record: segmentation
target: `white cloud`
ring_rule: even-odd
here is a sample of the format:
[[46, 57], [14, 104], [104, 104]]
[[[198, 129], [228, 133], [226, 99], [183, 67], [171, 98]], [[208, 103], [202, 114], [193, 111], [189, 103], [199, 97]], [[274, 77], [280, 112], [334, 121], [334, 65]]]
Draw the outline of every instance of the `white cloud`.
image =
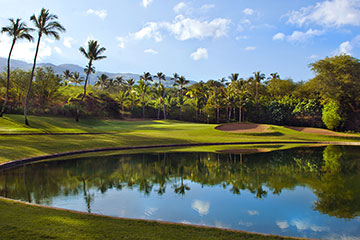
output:
[[123, 48], [125, 48], [126, 38], [122, 37], [116, 37], [116, 40], [119, 42], [118, 47]]
[[253, 15], [254, 14], [254, 10], [250, 8], [245, 8], [243, 11], [244, 14], [249, 15]]
[[72, 48], [72, 44], [73, 40], [71, 37], [65, 37], [63, 43], [64, 46], [68, 48]]
[[244, 19], [238, 24], [237, 29], [240, 33], [241, 32], [245, 30], [245, 28], [253, 29], [254, 27], [249, 19]]
[[254, 46], [249, 46], [244, 49], [247, 51], [252, 51], [256, 50], [256, 47]]
[[286, 221], [276, 221], [276, 225], [281, 229], [284, 230], [282, 229], [287, 229], [289, 226], [288, 222]]
[[353, 48], [350, 42], [351, 41], [348, 41], [341, 43], [339, 47], [339, 54], [344, 54], [351, 55], [351, 51]]
[[276, 34], [275, 34], [272, 39], [275, 40], [284, 40], [285, 38], [285, 34], [280, 32]]
[[162, 41], [162, 36], [161, 31], [166, 31], [175, 36], [176, 39], [184, 41], [190, 39], [202, 39], [208, 37], [218, 38], [226, 35], [231, 21], [230, 19], [217, 18], [211, 21], [203, 21], [196, 19], [185, 17], [183, 15], [179, 15], [171, 22], [150, 22], [146, 23], [144, 27], [139, 31], [134, 33], [130, 33], [128, 37], [132, 39], [138, 40], [147, 39], [153, 39], [158, 42]]
[[210, 207], [210, 203], [209, 202], [205, 202], [198, 200], [194, 200], [196, 201], [193, 201], [192, 205], [192, 209], [193, 209], [198, 212], [200, 216], [203, 216], [208, 214], [209, 212]]
[[206, 11], [210, 9], [215, 8], [215, 5], [213, 4], [206, 4], [202, 5], [200, 9]]
[[238, 224], [241, 226], [249, 227], [253, 226], [253, 223], [249, 222], [240, 221]]
[[208, 59], [208, 53], [206, 48], [198, 48], [196, 52], [194, 52], [190, 55], [193, 60], [197, 61], [203, 59]]
[[173, 9], [175, 13], [179, 13], [183, 10], [187, 8], [187, 6], [184, 2], [180, 2], [176, 5], [175, 5]]
[[351, 25], [360, 26], [360, 0], [326, 0], [328, 1], [319, 2], [312, 6], [302, 8], [298, 11], [293, 11], [287, 14], [289, 23], [294, 24], [301, 26], [308, 23], [315, 23], [320, 25], [329, 26], [334, 26], [339, 27], [345, 25]]
[[329, 228], [328, 227], [320, 226], [313, 225], [309, 228], [313, 231], [316, 232], [320, 232], [329, 231]]
[[309, 29], [308, 31], [304, 32], [299, 31], [295, 31], [291, 34], [293, 35], [288, 36], [288, 41], [293, 42], [303, 42], [314, 36], [319, 36], [325, 33], [323, 32], [325, 31]]
[[[28, 62], [32, 62], [34, 57], [36, 47], [36, 43], [34, 42], [29, 42], [24, 40], [22, 41], [18, 41], [16, 44], [12, 53], [12, 59], [22, 60]], [[7, 58], [8, 56], [12, 41], [12, 39], [8, 36], [4, 34], [0, 34], [0, 56], [3, 57]], [[52, 55], [52, 48], [48, 45], [48, 41], [42, 41], [40, 45], [38, 56], [38, 60], [41, 60]]]
[[152, 0], [142, 0], [142, 3], [145, 8], [151, 3], [154, 1]]
[[105, 19], [107, 15], [107, 11], [103, 9], [104, 10], [98, 10], [88, 9], [86, 13], [88, 14], [86, 15], [94, 15], [98, 17], [103, 20]]
[[314, 54], [310, 56], [309, 59], [317, 59], [318, 57], [319, 56]]
[[256, 210], [250, 210], [249, 209], [248, 214], [252, 216], [255, 215], [259, 215], [259, 212]]
[[56, 53], [61, 54], [62, 52], [62, 50], [58, 47], [54, 47], [55, 52], [58, 52]]
[[154, 55], [158, 54], [158, 52], [152, 49], [148, 49], [144, 50], [145, 53], [149, 53]]

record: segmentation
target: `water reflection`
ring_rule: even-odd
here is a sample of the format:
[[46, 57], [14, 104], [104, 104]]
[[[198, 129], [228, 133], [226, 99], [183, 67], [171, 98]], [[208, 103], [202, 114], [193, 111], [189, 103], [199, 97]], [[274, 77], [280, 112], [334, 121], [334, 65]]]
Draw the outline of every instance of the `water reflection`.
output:
[[[313, 211], [344, 219], [353, 219], [360, 215], [360, 149], [355, 147], [329, 146], [316, 148], [302, 148], [249, 155], [236, 154], [192, 153], [137, 154], [90, 158], [32, 164], [0, 172], [0, 196], [48, 205], [66, 204], [67, 199], [76, 199], [73, 204], [82, 199], [86, 211], [92, 212], [97, 201], [101, 201], [102, 196], [116, 196], [120, 191], [128, 196], [139, 191], [148, 202], [154, 202], [154, 206], [147, 205], [141, 212], [142, 218], [163, 219], [162, 206], [156, 206], [155, 202], [166, 198], [170, 202], [181, 201], [186, 202], [189, 194], [189, 205], [200, 220], [214, 215], [219, 217], [227, 208], [231, 213], [231, 206], [223, 206], [222, 213], [217, 207], [239, 199], [246, 199], [248, 194], [265, 206], [275, 199], [287, 195], [282, 192], [291, 192], [300, 198], [308, 197]], [[329, 226], [312, 223], [309, 219], [296, 216], [278, 216], [267, 209], [250, 208], [245, 210], [242, 219], [233, 220], [230, 227], [234, 229], [234, 223], [241, 229], [257, 229], [259, 224], [257, 218], [273, 215], [273, 227], [283, 232], [293, 228], [301, 232], [311, 231], [317, 233], [330, 231]], [[203, 198], [211, 191], [223, 192], [222, 196]], [[128, 209], [124, 208], [117, 216], [129, 216], [131, 202]], [[216, 218], [212, 225], [227, 226], [231, 223], [224, 223]], [[308, 189], [317, 197], [311, 201], [309, 193], [300, 189]], [[284, 202], [282, 212], [290, 212]], [[191, 197], [202, 191], [199, 198]], [[358, 224], [356, 233], [360, 232]], [[229, 193], [233, 196], [230, 201]], [[176, 221], [190, 221], [185, 219]], [[136, 202], [138, 198], [131, 200]]]

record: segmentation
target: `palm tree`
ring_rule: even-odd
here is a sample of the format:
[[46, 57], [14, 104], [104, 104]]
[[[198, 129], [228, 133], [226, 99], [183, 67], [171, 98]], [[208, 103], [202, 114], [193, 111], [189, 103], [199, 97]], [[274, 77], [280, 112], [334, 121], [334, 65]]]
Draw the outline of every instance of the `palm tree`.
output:
[[72, 76], [72, 72], [71, 74], [70, 69], [69, 71], [68, 69], [64, 71], [63, 74], [65, 86], [67, 86], [69, 81], [70, 78], [71, 80]]
[[[180, 119], [182, 119], [183, 107], [183, 102], [184, 104], [183, 98], [183, 94], [184, 90], [186, 90], [185, 86], [188, 84], [189, 84], [190, 81], [186, 80], [187, 79], [183, 76], [179, 77], [178, 75], [177, 79], [175, 79], [175, 83], [172, 85], [175, 87], [179, 87], [179, 96], [180, 114]], [[174, 78], [175, 78], [175, 74], [174, 73]]]
[[[165, 76], [162, 72], [158, 72], [157, 75], [153, 76], [157, 78], [158, 78], [159, 82], [159, 85], [162, 85], [161, 80], [166, 81], [166, 77]], [[166, 114], [165, 103], [163, 100], [163, 111], [164, 119], [166, 119]], [[165, 94], [165, 91], [162, 92]], [[164, 96], [161, 97], [164, 99]]]
[[255, 95], [256, 103], [256, 107], [258, 107], [258, 89], [261, 82], [261, 81], [265, 79], [265, 74], [262, 74], [261, 71], [257, 71], [259, 72], [254, 72], [254, 78], [256, 86], [256, 97]]
[[[142, 88], [144, 92], [143, 91], [144, 95], [147, 91], [148, 89], [148, 83], [149, 81], [153, 81], [152, 77], [150, 73], [151, 72], [144, 72], [144, 74], [142, 75], [140, 75], [140, 80], [143, 80], [144, 82], [145, 83], [141, 83], [141, 88]], [[140, 93], [142, 100], [142, 113], [143, 119], [145, 116], [145, 104], [144, 100], [145, 96], [141, 94]], [[139, 81], [139, 85], [140, 87], [140, 83]]]
[[149, 85], [147, 81], [144, 80], [144, 78], [141, 78], [139, 81], [138, 85], [135, 85], [135, 90], [141, 97], [142, 110], [143, 115], [142, 113], [143, 119], [145, 116], [145, 96], [149, 89], [148, 85]]
[[11, 37], [13, 38], [12, 43], [8, 57], [7, 66], [7, 76], [6, 95], [5, 100], [3, 104], [2, 108], [0, 112], [0, 117], [2, 117], [9, 99], [10, 77], [10, 61], [12, 52], [15, 44], [18, 39], [25, 39], [31, 42], [33, 41], [33, 37], [29, 33], [34, 30], [32, 28], [28, 28], [24, 22], [21, 22], [21, 19], [19, 18], [15, 20], [11, 18], [10, 20], [9, 18], [10, 24], [11, 22], [10, 26], [4, 27], [2, 28], [1, 33], [6, 33]]
[[80, 77], [80, 73], [78, 72], [73, 72], [71, 75], [70, 81], [74, 83], [75, 83], [75, 85], [79, 84], [80, 85], [84, 80], [84, 78], [82, 77]]
[[100, 74], [102, 75], [98, 77], [97, 76], [98, 80], [99, 81], [95, 82], [95, 86], [100, 86], [100, 89], [103, 90], [104, 90], [104, 89], [107, 85], [109, 80], [108, 76], [105, 74]]
[[78, 123], [79, 119], [79, 113], [81, 104], [86, 95], [86, 90], [89, 78], [90, 73], [95, 71], [96, 70], [92, 67], [93, 61], [100, 60], [105, 58], [107, 57], [101, 55], [105, 50], [106, 52], [106, 48], [102, 47], [100, 47], [100, 45], [97, 41], [93, 40], [88, 40], [88, 45], [86, 50], [82, 47], [79, 48], [79, 51], [89, 60], [88, 65], [87, 65], [85, 70], [87, 70], [86, 75], [86, 77], [84, 87], [84, 91], [83, 95], [78, 104], [76, 114], [76, 120]]
[[229, 80], [230, 78], [231, 82], [235, 82], [238, 81], [239, 77], [239, 73], [232, 73], [230, 77], [229, 75]]
[[33, 65], [30, 77], [27, 93], [25, 98], [24, 109], [25, 125], [29, 125], [27, 118], [28, 106], [28, 100], [30, 95], [32, 83], [36, 66], [36, 62], [40, 45], [41, 38], [43, 35], [53, 37], [57, 40], [59, 40], [60, 39], [59, 32], [65, 32], [65, 28], [57, 21], [58, 17], [56, 15], [50, 14], [49, 10], [42, 8], [40, 13], [37, 17], [33, 14], [30, 19], [35, 25], [36, 29], [38, 33], [38, 40], [35, 53]]

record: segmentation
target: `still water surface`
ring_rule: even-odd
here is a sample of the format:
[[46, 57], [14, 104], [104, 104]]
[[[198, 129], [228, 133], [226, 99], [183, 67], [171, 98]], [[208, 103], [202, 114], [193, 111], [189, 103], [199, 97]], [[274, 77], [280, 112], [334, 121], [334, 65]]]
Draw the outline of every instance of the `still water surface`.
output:
[[80, 158], [72, 160], [36, 163], [0, 172], [0, 196], [51, 206], [121, 217], [148, 219], [203, 225], [280, 235], [317, 238], [338, 239], [360, 239], [360, 147], [327, 146], [314, 148], [300, 148], [248, 155], [224, 153], [176, 153], [132, 154], [100, 157]]

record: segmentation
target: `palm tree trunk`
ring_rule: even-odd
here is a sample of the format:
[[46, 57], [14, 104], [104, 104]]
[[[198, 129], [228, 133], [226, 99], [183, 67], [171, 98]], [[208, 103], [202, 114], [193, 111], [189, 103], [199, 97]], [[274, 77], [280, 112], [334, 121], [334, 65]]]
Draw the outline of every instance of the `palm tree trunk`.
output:
[[163, 98], [163, 111], [164, 119], [166, 119], [166, 113], [165, 102]]
[[157, 119], [160, 119], [161, 107], [159, 104], [158, 109]]
[[7, 80], [6, 95], [5, 100], [2, 107], [0, 114], [0, 117], [2, 117], [5, 111], [6, 106], [8, 102], [9, 96], [10, 80], [10, 62], [11, 56], [16, 40], [16, 38], [14, 38], [9, 54], [7, 64]]
[[84, 92], [82, 97], [78, 103], [77, 109], [76, 112], [76, 122], [80, 121], [79, 120], [79, 116], [81, 103], [82, 103], [86, 95], [87, 85], [89, 77], [91, 70], [92, 64], [92, 60], [89, 61], [89, 66], [87, 74], [84, 85]]
[[42, 35], [40, 31], [38, 38], [38, 40], [35, 55], [32, 70], [29, 83], [28, 90], [25, 98], [24, 107], [24, 111], [25, 125], [29, 126], [29, 123], [27, 118], [28, 108], [28, 101], [30, 94], [33, 80], [35, 68], [36, 68], [36, 63], [39, 49], [41, 37]]
[[255, 95], [256, 101], [256, 110], [258, 107], [258, 82], [256, 82], [256, 97]]
[[145, 118], [145, 107], [144, 94], [142, 96], [142, 117]]
[[242, 107], [239, 107], [239, 122], [242, 122]]
[[220, 117], [219, 111], [219, 107], [217, 107], [216, 110], [217, 111], [216, 115], [217, 123], [219, 123], [219, 117], [220, 119], [219, 115]]

